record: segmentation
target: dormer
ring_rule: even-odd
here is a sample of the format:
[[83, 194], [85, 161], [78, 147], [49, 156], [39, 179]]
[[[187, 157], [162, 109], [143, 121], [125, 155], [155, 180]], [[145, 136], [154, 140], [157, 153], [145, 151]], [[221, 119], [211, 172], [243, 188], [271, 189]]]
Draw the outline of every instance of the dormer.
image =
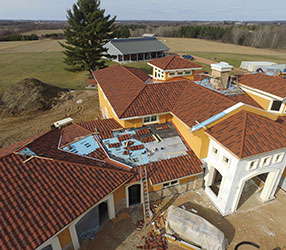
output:
[[182, 77], [194, 80], [194, 75], [196, 70], [202, 70], [201, 66], [190, 61], [191, 60], [184, 59], [178, 56], [170, 56], [166, 57], [149, 61], [148, 64], [149, 65], [153, 68], [153, 80], [159, 80], [163, 81], [168, 80], [172, 78], [178, 77]]

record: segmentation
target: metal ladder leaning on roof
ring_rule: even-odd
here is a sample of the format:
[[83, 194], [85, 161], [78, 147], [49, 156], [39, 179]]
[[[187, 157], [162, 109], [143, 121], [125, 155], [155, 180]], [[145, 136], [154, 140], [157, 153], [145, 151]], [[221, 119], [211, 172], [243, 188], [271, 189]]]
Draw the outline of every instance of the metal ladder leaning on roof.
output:
[[148, 182], [146, 166], [142, 167], [141, 166], [139, 170], [140, 174], [140, 177], [142, 185], [142, 189], [143, 205], [144, 225], [146, 226], [151, 220], [152, 218], [152, 213], [150, 209], [150, 204], [148, 188]]

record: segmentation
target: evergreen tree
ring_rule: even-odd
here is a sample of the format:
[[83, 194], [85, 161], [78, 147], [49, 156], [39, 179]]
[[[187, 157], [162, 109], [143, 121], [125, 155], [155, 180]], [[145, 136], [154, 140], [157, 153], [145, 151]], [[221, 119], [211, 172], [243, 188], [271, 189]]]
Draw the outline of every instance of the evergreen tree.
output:
[[68, 27], [64, 29], [66, 41], [65, 43], [59, 43], [65, 48], [64, 53], [65, 55], [64, 62], [70, 66], [70, 70], [79, 71], [87, 70], [91, 71], [105, 67], [105, 63], [102, 59], [103, 55], [109, 58], [111, 57], [105, 54], [107, 50], [102, 46], [105, 44], [113, 37], [115, 17], [110, 18], [110, 15], [104, 16], [105, 9], [100, 9], [100, 0], [78, 0], [76, 4], [74, 4], [72, 9], [67, 10]]

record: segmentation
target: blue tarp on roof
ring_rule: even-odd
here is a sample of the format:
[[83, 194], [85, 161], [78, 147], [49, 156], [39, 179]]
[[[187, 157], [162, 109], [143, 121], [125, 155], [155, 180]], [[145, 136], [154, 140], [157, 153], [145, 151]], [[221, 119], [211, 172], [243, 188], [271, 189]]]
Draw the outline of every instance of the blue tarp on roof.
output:
[[81, 155], [87, 155], [99, 148], [101, 148], [100, 147], [97, 142], [92, 135], [89, 136], [73, 143], [68, 146], [64, 147], [63, 149], [70, 152]]

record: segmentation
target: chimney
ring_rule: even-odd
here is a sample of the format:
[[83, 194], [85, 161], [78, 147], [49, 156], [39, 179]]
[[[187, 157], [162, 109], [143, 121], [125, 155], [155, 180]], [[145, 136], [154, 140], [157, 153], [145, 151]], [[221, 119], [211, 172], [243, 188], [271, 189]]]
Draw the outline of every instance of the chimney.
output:
[[219, 90], [226, 89], [228, 86], [228, 81], [230, 73], [233, 68], [234, 67], [225, 62], [221, 62], [216, 64], [211, 64], [212, 73], [211, 74], [211, 82], [215, 88]]

